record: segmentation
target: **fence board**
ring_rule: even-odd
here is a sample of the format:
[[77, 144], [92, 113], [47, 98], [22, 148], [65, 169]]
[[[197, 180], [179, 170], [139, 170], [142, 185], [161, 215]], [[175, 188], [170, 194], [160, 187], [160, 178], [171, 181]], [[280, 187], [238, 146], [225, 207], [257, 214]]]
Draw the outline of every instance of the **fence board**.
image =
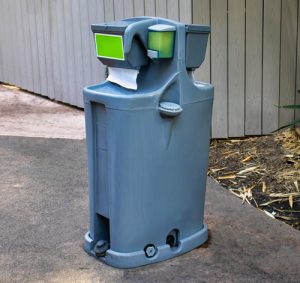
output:
[[[60, 67], [60, 55], [61, 50], [59, 48], [59, 35], [62, 31], [61, 27], [60, 27], [57, 19], [58, 15], [56, 9], [57, 5], [60, 0], [52, 0], [49, 7], [50, 17], [49, 28], [50, 26], [50, 40], [49, 44], [50, 50], [49, 49], [50, 54], [50, 58], [48, 59], [52, 61], [48, 63], [52, 65], [51, 72], [52, 70], [53, 86], [53, 92], [51, 98], [63, 101], [62, 88], [62, 77]], [[67, 59], [63, 58], [64, 62]]]
[[[2, 81], [4, 77], [3, 78], [4, 72], [3, 60], [4, 44], [4, 35], [3, 24], [4, 23], [0, 24], [0, 82]], [[4, 18], [3, 11], [2, 0], [0, 0], [0, 19], [2, 19]]]
[[[296, 104], [300, 105], [300, 93], [298, 93], [298, 90], [300, 90], [300, 5], [298, 1], [298, 28], [297, 33], [298, 31], [297, 38], [297, 61], [296, 80], [296, 97], [295, 102], [296, 100]], [[300, 110], [296, 110], [295, 113], [295, 119], [300, 119]]]
[[156, 4], [155, 0], [145, 0], [145, 15], [148, 16], [155, 16], [156, 8]]
[[261, 118], [262, 86], [262, 38], [263, 16], [263, 2], [260, 0], [246, 0], [246, 57], [245, 96], [245, 134], [250, 135], [261, 135], [261, 124], [262, 122]]
[[233, 137], [236, 136], [244, 136], [244, 114], [245, 84], [244, 80], [245, 76], [245, 0], [229, 0], [228, 3], [228, 122], [229, 126], [228, 131], [228, 135]]
[[211, 27], [213, 31], [211, 35], [211, 79], [215, 87], [214, 102], [213, 110], [212, 127], [212, 136], [224, 138], [228, 136], [227, 97], [228, 96], [227, 91], [227, 0], [211, 0]]
[[114, 19], [114, 5], [113, 1], [109, 0], [104, 0], [104, 15], [105, 21], [113, 21]]
[[10, 32], [11, 32], [9, 36], [11, 45], [11, 57], [12, 55], [11, 61], [12, 65], [11, 66], [12, 70], [12, 74], [11, 83], [14, 84], [14, 83], [18, 85], [20, 84], [20, 79], [19, 81], [20, 75], [19, 60], [18, 56], [15, 56], [20, 53], [19, 47], [23, 44], [20, 40], [19, 33], [20, 32], [17, 28], [17, 20], [15, 16], [15, 7], [16, 2], [14, 0], [10, 0], [9, 2], [8, 0], [8, 6], [9, 10], [8, 13], [10, 20]]
[[42, 0], [41, 5], [41, 23], [44, 41], [44, 45], [45, 49], [44, 54], [45, 66], [46, 85], [45, 89], [46, 91], [45, 95], [49, 97], [54, 97], [54, 91], [52, 69], [52, 55], [49, 46], [51, 46], [50, 31], [50, 5], [49, 1], [43, 0]]
[[91, 57], [95, 54], [91, 54], [90, 45], [90, 36], [91, 30], [89, 22], [88, 0], [80, 0], [80, 9], [81, 33], [82, 55], [83, 73], [83, 77], [82, 77], [84, 86], [92, 83], [91, 78], [92, 77], [91, 70]]
[[[193, 23], [196, 24], [203, 24], [210, 25], [210, 0], [193, 0]], [[195, 72], [195, 76], [196, 80], [207, 82], [210, 82], [210, 36], [209, 38], [204, 62], [203, 63]]]
[[156, 8], [155, 6], [156, 10], [155, 13], [157, 17], [167, 17], [167, 0], [156, 0]]
[[140, 16], [144, 16], [145, 15], [145, 11], [144, 2], [143, 0], [134, 0], [134, 16], [136, 17]]
[[11, 20], [10, 11], [9, 13], [10, 8], [9, 5], [10, 5], [9, 1], [4, 1], [3, 4], [4, 20], [5, 22], [3, 27], [4, 29], [4, 38], [5, 50], [4, 54], [5, 62], [5, 68], [6, 82], [11, 83], [13, 83], [14, 77], [13, 70], [12, 65], [13, 67], [12, 58], [12, 50], [11, 31]]
[[281, 10], [281, 0], [264, 0], [264, 19], [263, 42], [263, 106], [262, 119], [263, 117], [262, 130], [265, 135], [278, 128], [278, 109], [273, 105], [278, 105], [279, 101], [279, 80], [280, 76], [279, 72], [280, 68], [280, 64], [279, 60], [280, 56], [280, 22], [281, 18], [280, 14]]
[[69, 89], [68, 86], [68, 77], [67, 60], [67, 56], [70, 56], [69, 55], [66, 48], [66, 40], [65, 33], [64, 24], [64, 1], [58, 0], [56, 3], [54, 12], [56, 13], [56, 18], [55, 29], [57, 34], [56, 37], [57, 42], [56, 44], [58, 51], [57, 56], [58, 54], [58, 59], [57, 57], [58, 63], [57, 70], [52, 70], [55, 72], [57, 71], [57, 74], [52, 77], [56, 77], [58, 73], [59, 75], [60, 73], [60, 83], [59, 87], [60, 97], [61, 101], [66, 102], [68, 102]]
[[11, 73], [10, 64], [10, 50], [11, 52], [10, 43], [11, 45], [9, 38], [9, 16], [7, 10], [8, 12], [8, 2], [4, 0], [2, 0], [3, 16], [3, 22], [4, 20], [3, 27], [3, 37], [4, 35], [3, 42], [3, 55], [4, 75], [4, 82], [10, 83], [10, 71]]
[[46, 50], [44, 42], [44, 36], [43, 27], [42, 20], [43, 22], [42, 7], [42, 0], [34, 0], [35, 11], [36, 15], [36, 27], [37, 47], [37, 51], [36, 55], [38, 56], [39, 66], [38, 64], [39, 69], [40, 79], [40, 93], [43, 95], [47, 95], [47, 82], [46, 71], [45, 50]]
[[[94, 38], [90, 28], [89, 29], [89, 40], [91, 59], [91, 81], [94, 85], [98, 80], [98, 71], [99, 71], [97, 59], [94, 57], [96, 56]], [[96, 0], [88, 0], [88, 5], [89, 21], [89, 25], [94, 24], [98, 22], [97, 13], [97, 12], [99, 5], [102, 4], [100, 8], [102, 8], [100, 11], [104, 10], [104, 5], [102, 0], [100, 4], [95, 1], [98, 1]], [[103, 13], [104, 16], [104, 11]]]
[[192, 0], [179, 0], [179, 18], [181, 22], [188, 24], [192, 23]]
[[178, 21], [179, 19], [179, 5], [178, 0], [168, 0], [167, 3], [167, 18]]
[[[95, 45], [93, 42], [94, 54], [92, 60], [94, 60], [96, 64], [97, 68], [97, 73], [98, 73], [96, 81], [98, 83], [104, 80], [106, 76], [106, 66], [105, 66], [97, 59], [95, 49]], [[104, 22], [105, 20], [105, 16], [103, 6], [104, 8], [104, 1], [102, 0], [98, 0], [97, 5], [97, 11], [96, 18], [96, 22]]]
[[27, 6], [27, 11], [29, 19], [29, 31], [31, 46], [31, 51], [32, 57], [31, 55], [32, 62], [31, 60], [33, 75], [33, 86], [32, 91], [36, 93], [40, 93], [41, 89], [40, 84], [39, 63], [37, 52], [38, 49], [36, 33], [36, 16], [34, 2], [30, 0], [26, 0]]
[[[296, 91], [295, 87], [296, 83], [295, 81], [296, 65], [297, 33], [297, 0], [286, 0], [282, 2], [282, 10], [281, 33], [281, 39], [280, 82], [280, 105], [286, 105], [295, 103], [295, 95]], [[294, 120], [294, 110], [288, 109], [279, 109], [279, 126], [285, 125]]]
[[124, 13], [126, 9], [125, 8], [124, 4], [124, 0], [114, 0], [114, 16], [115, 20], [119, 20], [124, 18]]
[[[14, 3], [16, 19], [16, 29], [18, 45], [16, 46], [24, 46], [23, 30], [22, 17], [21, 8], [21, 4], [19, 0], [15, 0]], [[14, 83], [19, 86], [23, 86], [26, 82], [25, 81], [25, 75], [26, 71], [25, 64], [25, 56], [18, 56], [18, 70], [19, 72], [18, 76], [19, 78]], [[1, 73], [0, 75], [0, 81], [1, 79]], [[0, 9], [1, 11], [1, 6]], [[0, 17], [1, 19], [1, 14]]]
[[83, 102], [81, 94], [82, 90], [84, 86], [83, 77], [83, 67], [82, 52], [82, 48], [81, 25], [80, 16], [81, 12], [80, 8], [79, 1], [72, 1], [72, 12], [73, 34], [73, 42], [75, 73], [75, 87], [76, 105], [81, 107], [83, 106]]
[[20, 1], [21, 7], [21, 11], [23, 31], [23, 37], [24, 41], [23, 46], [23, 53], [25, 64], [25, 69], [26, 67], [25, 74], [25, 79], [26, 83], [22, 87], [27, 90], [32, 91], [33, 89], [33, 80], [32, 61], [31, 56], [32, 58], [31, 49], [30, 35], [29, 26], [29, 20], [27, 10], [27, 5], [26, 1]]
[[133, 17], [133, 0], [124, 0], [124, 18], [128, 18]]
[[[93, 34], [89, 26], [89, 35], [90, 37], [89, 42], [90, 46], [91, 62], [91, 82], [94, 84], [104, 79], [105, 73], [105, 69], [104, 67], [97, 58], [96, 56], [94, 39]], [[103, 0], [88, 0], [89, 23], [89, 25], [101, 22], [104, 22], [104, 4]]]
[[[53, 96], [50, 98], [55, 98], [62, 101], [65, 101], [63, 90], [64, 90], [63, 86], [65, 83], [63, 79], [61, 68], [61, 64], [60, 60], [67, 65], [67, 56], [71, 55], [65, 51], [66, 48], [66, 44], [62, 45], [59, 44], [59, 37], [62, 33], [64, 37], [65, 35], [64, 31], [61, 27], [62, 22], [61, 22], [64, 18], [64, 14], [56, 10], [59, 5], [59, 0], [55, 0], [50, 2], [50, 29], [51, 27], [50, 34], [51, 58], [52, 67], [53, 85]], [[63, 53], [66, 57], [64, 58], [59, 54]], [[62, 11], [63, 13], [64, 9], [61, 5]], [[61, 20], [57, 19], [61, 16]], [[71, 96], [75, 96], [74, 92]], [[68, 12], [72, 15], [71, 11]]]
[[70, 104], [76, 105], [76, 97], [73, 96], [76, 94], [75, 75], [75, 64], [74, 60], [75, 60], [73, 45], [73, 25], [72, 12], [71, 14], [72, 8], [72, 0], [64, 0], [64, 17], [65, 33], [66, 43], [67, 57], [66, 57], [68, 73], [68, 98], [67, 98]]

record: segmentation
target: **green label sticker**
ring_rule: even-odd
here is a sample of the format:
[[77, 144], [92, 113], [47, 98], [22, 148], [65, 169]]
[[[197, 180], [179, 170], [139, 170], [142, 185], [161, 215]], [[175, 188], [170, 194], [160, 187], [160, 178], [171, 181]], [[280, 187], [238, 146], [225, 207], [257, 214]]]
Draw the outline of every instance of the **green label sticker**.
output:
[[115, 35], [96, 33], [95, 36], [96, 52], [98, 57], [113, 59], [118, 60], [124, 60], [123, 40], [121, 35]]

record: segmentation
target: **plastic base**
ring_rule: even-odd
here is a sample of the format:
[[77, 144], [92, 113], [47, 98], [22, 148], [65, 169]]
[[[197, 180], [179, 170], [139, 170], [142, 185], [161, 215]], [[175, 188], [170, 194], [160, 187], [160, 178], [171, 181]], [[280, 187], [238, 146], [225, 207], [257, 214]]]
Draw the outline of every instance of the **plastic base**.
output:
[[178, 247], [171, 248], [167, 244], [156, 247], [157, 249], [156, 254], [152, 257], [146, 257], [144, 250], [128, 253], [122, 253], [116, 252], [110, 249], [106, 253], [106, 257], [96, 257], [93, 248], [95, 244], [91, 238], [89, 232], [86, 233], [85, 236], [84, 248], [87, 253], [93, 256], [97, 259], [111, 266], [119, 268], [132, 268], [158, 262], [172, 258], [180, 255], [190, 251], [204, 243], [208, 238], [208, 228], [206, 224], [204, 224], [202, 229], [188, 237], [180, 239], [180, 243]]

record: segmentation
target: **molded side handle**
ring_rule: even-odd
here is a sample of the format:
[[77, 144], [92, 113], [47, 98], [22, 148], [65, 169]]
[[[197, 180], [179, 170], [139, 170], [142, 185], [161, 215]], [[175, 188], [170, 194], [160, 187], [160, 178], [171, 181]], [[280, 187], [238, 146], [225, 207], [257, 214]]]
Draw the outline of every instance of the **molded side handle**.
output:
[[159, 111], [163, 116], [174, 117], [179, 115], [183, 110], [181, 106], [175, 103], [171, 102], [160, 102], [159, 107]]

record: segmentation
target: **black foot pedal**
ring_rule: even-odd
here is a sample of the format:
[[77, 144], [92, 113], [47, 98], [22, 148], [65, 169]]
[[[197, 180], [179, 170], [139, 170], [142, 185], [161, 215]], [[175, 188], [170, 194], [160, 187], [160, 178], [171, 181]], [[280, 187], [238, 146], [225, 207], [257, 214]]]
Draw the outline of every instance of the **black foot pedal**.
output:
[[101, 241], [98, 241], [94, 248], [95, 255], [98, 257], [104, 257], [106, 255], [106, 251], [110, 248], [110, 246], [108, 242], [103, 240], [99, 240]]

